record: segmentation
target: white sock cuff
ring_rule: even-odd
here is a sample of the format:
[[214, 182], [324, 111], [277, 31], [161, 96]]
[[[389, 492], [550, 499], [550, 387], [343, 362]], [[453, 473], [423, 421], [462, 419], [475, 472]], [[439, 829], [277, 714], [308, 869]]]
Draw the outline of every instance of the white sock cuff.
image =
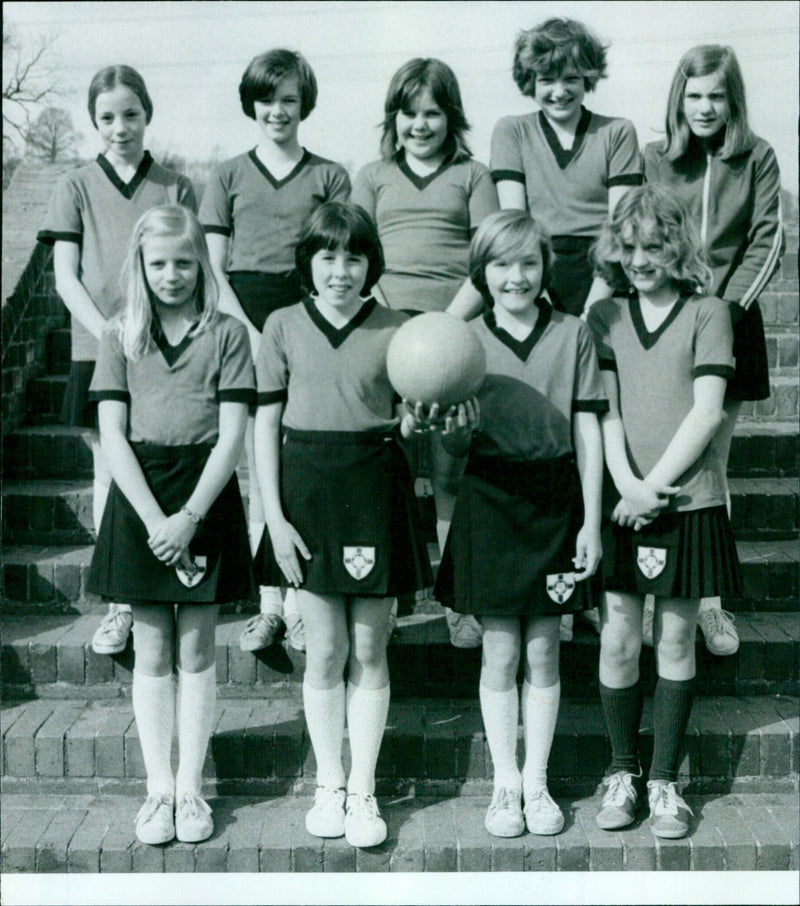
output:
[[706, 597], [700, 599], [699, 612], [715, 609], [717, 610], [721, 610], [721, 599], [718, 595], [714, 597]]
[[304, 700], [312, 704], [325, 704], [330, 701], [332, 697], [336, 697], [341, 696], [344, 700], [345, 690], [345, 684], [343, 680], [333, 687], [326, 689], [320, 689], [310, 685], [305, 678], [302, 684], [302, 692]]
[[216, 664], [214, 661], [209, 667], [204, 670], [197, 672], [188, 672], [179, 667], [177, 669], [179, 681], [184, 682], [207, 682], [212, 676], [216, 683]]
[[265, 614], [275, 614], [282, 616], [284, 608], [280, 588], [269, 586], [259, 586], [260, 600], [260, 613]]
[[371, 698], [375, 704], [390, 700], [391, 690], [390, 684], [378, 689], [368, 689], [348, 683], [346, 689], [346, 700], [349, 708], [351, 702], [354, 700], [358, 703], [363, 702], [367, 702]]
[[142, 690], [148, 689], [154, 692], [163, 692], [164, 689], [173, 685], [173, 674], [171, 673], [161, 676], [153, 676], [142, 672], [134, 668], [133, 673], [134, 682], [137, 683]]
[[550, 704], [560, 701], [561, 684], [559, 679], [555, 684], [549, 687], [540, 687], [532, 685], [526, 679], [523, 683], [522, 691], [523, 701], [541, 702], [546, 704]]

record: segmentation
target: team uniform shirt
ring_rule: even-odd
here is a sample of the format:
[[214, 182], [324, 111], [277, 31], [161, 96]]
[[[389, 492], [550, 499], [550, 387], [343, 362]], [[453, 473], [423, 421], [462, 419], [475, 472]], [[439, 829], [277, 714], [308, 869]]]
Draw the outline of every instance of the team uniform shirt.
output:
[[129, 405], [128, 438], [131, 442], [146, 442], [170, 446], [217, 443], [220, 405], [224, 402], [255, 403], [255, 393], [253, 366], [246, 328], [232, 316], [218, 313], [214, 323], [195, 336], [186, 336], [176, 347], [169, 344], [158, 326], [154, 326], [152, 347], [138, 362], [126, 358], [117, 330], [107, 330], [103, 336], [91, 387], [91, 397], [97, 401], [116, 400]]
[[445, 161], [439, 169], [425, 177], [416, 176], [401, 155], [393, 161], [380, 160], [368, 164], [359, 172], [354, 183], [352, 201], [362, 206], [376, 222], [385, 254], [386, 268], [379, 285], [391, 308], [419, 311], [441, 311], [447, 307], [468, 275], [469, 248], [471, 236], [486, 216], [499, 208], [496, 191], [485, 165], [472, 160], [455, 163]]
[[[197, 206], [194, 191], [189, 179], [159, 165], [146, 151], [130, 183], [123, 182], [105, 156], [99, 154], [95, 161], [66, 174], [59, 180], [50, 203], [44, 226], [37, 236], [38, 240], [51, 245], [58, 241], [74, 242], [80, 246], [79, 279], [101, 313], [109, 319], [118, 313], [122, 305], [120, 274], [134, 226], [140, 217], [151, 208], [158, 205], [179, 204], [196, 212]], [[72, 322], [72, 361], [95, 361], [99, 343], [74, 316]]]
[[583, 108], [572, 149], [563, 149], [543, 112], [503, 117], [496, 125], [492, 136], [490, 169], [494, 182], [509, 180], [522, 183], [525, 187], [529, 212], [541, 222], [552, 236], [596, 236], [609, 215], [608, 190], [615, 186], [633, 186], [642, 184], [642, 164], [634, 125], [626, 119], [601, 116]]
[[705, 154], [697, 142], [690, 142], [689, 153], [681, 161], [668, 161], [663, 142], [651, 143], [643, 148], [646, 181], [665, 185], [679, 195], [688, 206], [699, 229], [714, 277], [711, 293], [746, 310], [763, 290], [778, 264], [785, 247], [780, 198], [780, 175], [776, 156], [770, 144], [755, 136], [750, 146], [740, 154], [725, 159], [718, 153]]
[[342, 166], [304, 150], [302, 158], [291, 172], [280, 181], [274, 178], [253, 150], [218, 165], [211, 174], [202, 199], [199, 217], [206, 233], [215, 233], [231, 238], [228, 271], [252, 271], [268, 273], [284, 273], [295, 269], [295, 249], [303, 228], [313, 211], [324, 202], [333, 201], [347, 202], [350, 192], [349, 176]]
[[397, 425], [394, 408], [397, 397], [389, 381], [386, 365], [387, 347], [395, 331], [409, 317], [403, 313], [387, 309], [370, 297], [348, 324], [340, 329], [335, 328], [323, 317], [310, 299], [274, 312], [267, 319], [258, 352], [256, 371], [259, 405], [285, 403], [282, 421], [284, 427], [309, 431], [389, 431]]
[[497, 325], [492, 311], [472, 324], [486, 351], [487, 375], [478, 395], [481, 415], [480, 428], [473, 436], [471, 453], [519, 462], [526, 462], [556, 458], [573, 453], [572, 432], [573, 413], [582, 411], [604, 413], [609, 407], [600, 377], [593, 340], [585, 324], [577, 318], [555, 310], [540, 298], [537, 322], [530, 336], [525, 341], [517, 341]]
[[[694, 404], [693, 381], [700, 376], [714, 375], [728, 379], [733, 375], [732, 330], [726, 306], [715, 297], [681, 296], [658, 329], [650, 333], [645, 327], [638, 298], [635, 294], [627, 298], [616, 297], [599, 301], [589, 311], [587, 321], [594, 336], [601, 368], [616, 372], [619, 386], [619, 400], [609, 400], [613, 411], [621, 415], [629, 460], [633, 472], [640, 478], [646, 476], [661, 457]], [[661, 512], [688, 511], [725, 504], [725, 483], [713, 439], [696, 461], [672, 483], [682, 488]]]

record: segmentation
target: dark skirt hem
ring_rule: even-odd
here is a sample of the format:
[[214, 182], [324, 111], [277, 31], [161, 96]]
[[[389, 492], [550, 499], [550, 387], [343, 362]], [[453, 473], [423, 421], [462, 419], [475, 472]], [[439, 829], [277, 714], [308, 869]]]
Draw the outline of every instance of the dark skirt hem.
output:
[[770, 387], [769, 366], [764, 327], [759, 302], [754, 301], [733, 328], [733, 353], [735, 360], [735, 373], [727, 385], [725, 399], [729, 401], [757, 401], [770, 398]]

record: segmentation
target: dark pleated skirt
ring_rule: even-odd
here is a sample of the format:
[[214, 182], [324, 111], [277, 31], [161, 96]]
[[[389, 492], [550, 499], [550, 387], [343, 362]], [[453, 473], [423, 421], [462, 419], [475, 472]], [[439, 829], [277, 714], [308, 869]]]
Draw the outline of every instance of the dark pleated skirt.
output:
[[604, 532], [603, 578], [606, 590], [682, 599], [698, 599], [702, 597], [739, 597], [742, 592], [742, 582], [734, 538], [725, 507], [717, 506], [686, 512], [664, 514], [639, 532], [609, 523]]
[[528, 464], [471, 455], [466, 465], [435, 587], [435, 598], [458, 612], [491, 616], [525, 616], [554, 615], [578, 611], [592, 606], [589, 581], [574, 581], [575, 540], [583, 522], [583, 507], [578, 471], [572, 455]]
[[277, 310], [300, 301], [303, 296], [299, 275], [296, 269], [285, 273], [269, 273], [250, 271], [235, 271], [228, 274], [229, 283], [248, 318], [257, 330], [261, 331], [268, 315]]
[[[222, 603], [255, 599], [255, 592], [244, 511], [236, 477], [232, 476], [200, 525], [189, 549], [198, 570], [192, 577], [159, 561], [148, 547], [146, 527], [116, 484], [111, 485], [88, 578], [88, 590], [118, 602]], [[193, 492], [211, 450], [210, 445], [169, 446], [135, 442], [132, 446], [153, 494], [166, 514], [176, 513]]]
[[567, 236], [554, 236], [551, 241], [555, 253], [551, 276], [551, 297], [554, 307], [558, 310], [577, 316], [581, 315], [594, 278], [594, 269], [588, 253], [595, 239], [589, 237]]
[[[296, 528], [312, 555], [309, 561], [300, 560], [304, 575], [302, 588], [315, 593], [383, 597], [411, 593], [432, 585], [432, 576], [408, 464], [395, 435], [372, 432], [332, 432], [287, 430], [281, 453], [281, 498], [286, 518]], [[258, 583], [265, 585], [286, 585], [286, 581], [275, 560], [269, 534], [265, 531], [254, 560]]]
[[72, 361], [66, 387], [60, 415], [60, 420], [66, 425], [89, 428], [97, 430], [98, 426], [98, 414], [97, 403], [89, 400], [89, 390], [95, 367], [95, 361]]
[[759, 304], [755, 300], [733, 328], [733, 352], [735, 359], [735, 372], [726, 389], [726, 400], [735, 401], [755, 401], [769, 398], [770, 393], [769, 369], [763, 320]]

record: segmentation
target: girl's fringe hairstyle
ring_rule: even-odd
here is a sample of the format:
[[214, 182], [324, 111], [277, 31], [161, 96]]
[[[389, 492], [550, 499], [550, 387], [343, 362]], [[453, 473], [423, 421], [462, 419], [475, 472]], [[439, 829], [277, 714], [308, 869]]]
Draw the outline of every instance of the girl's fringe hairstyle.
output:
[[318, 207], [309, 219], [295, 251], [296, 264], [302, 283], [309, 293], [315, 292], [311, 270], [311, 259], [319, 250], [334, 250], [341, 247], [352, 253], [365, 255], [368, 260], [368, 268], [364, 286], [361, 291], [362, 296], [368, 295], [383, 273], [384, 267], [384, 254], [376, 226], [365, 210], [359, 205], [337, 202], [326, 202]]
[[153, 113], [153, 105], [142, 76], [132, 67], [125, 65], [114, 65], [102, 69], [96, 73], [91, 82], [88, 93], [88, 109], [92, 123], [97, 129], [96, 114], [96, 105], [97, 97], [102, 93], [112, 90], [120, 85], [129, 88], [139, 99], [146, 114], [146, 124], [150, 123]]
[[687, 208], [677, 195], [665, 187], [655, 184], [648, 184], [628, 191], [619, 202], [612, 216], [603, 227], [592, 253], [597, 268], [604, 279], [615, 289], [627, 292], [631, 287], [622, 267], [623, 243], [637, 240], [645, 244], [656, 243], [664, 247], [658, 261], [670, 279], [684, 292], [707, 292], [712, 284], [712, 272], [705, 262], [699, 235]]
[[446, 113], [448, 134], [443, 147], [447, 156], [454, 162], [461, 162], [473, 156], [466, 142], [466, 134], [470, 129], [463, 107], [458, 81], [452, 69], [446, 63], [434, 58], [414, 58], [400, 67], [391, 79], [385, 102], [385, 113], [380, 148], [383, 159], [392, 160], [398, 152], [398, 137], [395, 117], [399, 111], [409, 110], [416, 97], [425, 87], [429, 90], [435, 102]]
[[730, 112], [721, 153], [723, 158], [729, 158], [746, 150], [752, 145], [753, 137], [748, 125], [744, 81], [735, 53], [729, 46], [717, 45], [701, 45], [690, 49], [681, 58], [671, 84], [667, 106], [666, 129], [666, 155], [669, 161], [680, 161], [689, 151], [692, 135], [684, 113], [684, 95], [688, 79], [719, 73], [722, 77]]
[[569, 19], [551, 18], [531, 29], [520, 32], [516, 40], [512, 74], [515, 82], [523, 95], [532, 97], [535, 92], [536, 76], [557, 76], [570, 66], [583, 77], [585, 90], [593, 91], [598, 81], [606, 76], [606, 46], [582, 23]]
[[469, 273], [472, 283], [481, 293], [485, 302], [491, 307], [494, 303], [485, 278], [485, 267], [493, 261], [503, 258], [514, 260], [530, 254], [532, 249], [538, 248], [541, 255], [543, 267], [541, 290], [549, 288], [554, 255], [548, 233], [542, 225], [525, 211], [508, 209], [492, 213], [483, 220], [472, 241], [470, 249]]
[[254, 101], [269, 102], [279, 82], [288, 75], [296, 75], [298, 79], [300, 98], [300, 119], [305, 120], [315, 107], [318, 93], [317, 81], [311, 66], [301, 53], [285, 49], [274, 49], [255, 57], [249, 64], [242, 77], [239, 87], [240, 100], [243, 111], [248, 118], [255, 119]]
[[195, 302], [200, 319], [189, 335], [194, 337], [215, 322], [218, 304], [218, 289], [211, 267], [204, 232], [192, 210], [176, 205], [164, 205], [152, 208], [139, 219], [132, 234], [120, 281], [124, 293], [125, 307], [118, 324], [120, 337], [125, 355], [133, 361], [139, 360], [151, 349], [154, 308], [154, 299], [144, 271], [142, 248], [149, 238], [160, 237], [179, 238], [184, 244], [188, 255], [197, 259], [200, 266], [195, 291]]

